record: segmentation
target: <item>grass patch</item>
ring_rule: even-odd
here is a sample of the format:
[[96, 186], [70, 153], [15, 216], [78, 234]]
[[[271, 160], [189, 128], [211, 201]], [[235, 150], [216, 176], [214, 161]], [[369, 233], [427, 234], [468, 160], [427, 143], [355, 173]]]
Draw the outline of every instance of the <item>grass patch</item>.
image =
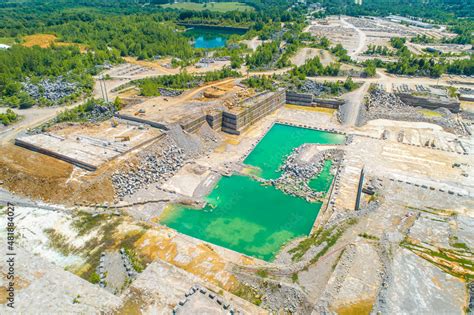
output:
[[89, 283], [90, 282], [94, 284], [96, 284], [100, 282], [100, 276], [95, 272], [94, 272], [90, 275], [89, 279]]
[[296, 261], [300, 260], [309, 249], [314, 246], [318, 246], [326, 242], [326, 244], [320, 252], [310, 260], [311, 264], [315, 263], [321, 257], [333, 246], [344, 232], [347, 227], [356, 223], [358, 219], [351, 218], [345, 222], [340, 225], [324, 230], [320, 228], [313, 234], [307, 238], [303, 240], [295, 247], [288, 251], [292, 255], [292, 260]]
[[447, 217], [445, 216], [452, 217], [456, 216], [456, 213], [453, 211], [444, 209], [440, 209], [431, 207], [427, 207], [426, 209], [418, 208], [410, 206], [406, 206], [408, 210], [417, 211], [428, 213], [433, 215], [442, 216]]
[[68, 240], [65, 236], [53, 229], [45, 229], [44, 231], [47, 236], [48, 236], [49, 240], [49, 246], [60, 253], [65, 256], [67, 256], [77, 251], [77, 249], [73, 246], [69, 244], [68, 245]]
[[11, 46], [17, 43], [16, 39], [12, 37], [0, 37], [0, 44], [3, 44]]
[[237, 287], [231, 291], [231, 293], [258, 306], [262, 303], [261, 297], [256, 290], [255, 290], [251, 287], [247, 285], [240, 283]]
[[474, 262], [472, 259], [472, 253], [468, 252], [469, 258], [466, 258], [466, 253], [461, 253], [456, 250], [451, 250], [443, 248], [438, 248], [438, 250], [434, 250], [425, 247], [418, 244], [414, 244], [410, 239], [407, 238], [400, 243], [400, 246], [406, 248], [419, 256], [435, 265], [444, 271], [458, 278], [464, 279], [466, 281], [470, 281], [474, 280]]
[[368, 234], [364, 232], [365, 233], [360, 233], [359, 236], [370, 240], [378, 240], [380, 239], [376, 236]]
[[469, 251], [470, 250], [468, 246], [464, 243], [460, 242], [455, 242], [457, 243], [452, 244], [453, 247], [466, 250], [467, 251]]
[[255, 273], [259, 276], [263, 278], [269, 277], [268, 276], [268, 271], [264, 269], [260, 269]]
[[344, 248], [339, 254], [336, 260], [332, 266], [331, 268], [333, 272], [336, 269], [337, 265], [339, 262], [346, 249]]
[[291, 278], [293, 283], [297, 283], [299, 279], [298, 278], [298, 272], [297, 274], [296, 272], [292, 274]]
[[442, 114], [437, 112], [433, 110], [425, 109], [421, 109], [417, 111], [422, 114], [424, 115], [422, 116], [429, 117], [443, 117], [443, 115]]
[[177, 9], [179, 10], [202, 11], [206, 10], [218, 12], [239, 11], [254, 11], [254, 8], [242, 3], [238, 2], [225, 2], [207, 3], [185, 2], [180, 3], [166, 4], [162, 5], [163, 8]]
[[132, 249], [125, 247], [124, 249], [126, 254], [128, 257], [132, 265], [135, 270], [136, 271], [140, 273], [145, 269], [145, 264], [140, 256]]
[[72, 224], [78, 233], [79, 236], [82, 236], [88, 233], [93, 229], [100, 226], [101, 225], [103, 221], [107, 220], [107, 215], [102, 214], [96, 215], [91, 214], [87, 212], [81, 211], [79, 211]]

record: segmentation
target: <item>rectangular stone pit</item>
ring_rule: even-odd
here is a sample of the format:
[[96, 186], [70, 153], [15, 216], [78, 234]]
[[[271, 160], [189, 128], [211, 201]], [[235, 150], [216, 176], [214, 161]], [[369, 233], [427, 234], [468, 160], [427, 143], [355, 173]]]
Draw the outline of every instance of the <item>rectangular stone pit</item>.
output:
[[47, 133], [18, 137], [15, 141], [16, 145], [56, 158], [90, 171], [94, 171], [103, 164], [125, 153], [148, 143], [164, 135], [158, 129], [142, 127], [134, 124], [129, 124], [120, 122], [113, 127], [111, 121], [106, 121], [96, 125], [87, 126], [79, 125], [67, 126], [63, 128]]

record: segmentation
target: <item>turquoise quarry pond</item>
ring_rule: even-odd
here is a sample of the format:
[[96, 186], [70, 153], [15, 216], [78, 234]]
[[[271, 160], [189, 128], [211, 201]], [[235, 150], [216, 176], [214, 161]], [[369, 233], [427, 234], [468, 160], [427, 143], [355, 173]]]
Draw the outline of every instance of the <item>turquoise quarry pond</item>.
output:
[[[272, 186], [265, 186], [247, 176], [239, 175], [234, 175], [230, 177], [223, 177], [218, 183], [207, 199], [207, 204], [204, 208], [199, 210], [187, 208], [183, 206], [175, 206], [166, 211], [161, 218], [162, 223], [182, 233], [258, 258], [268, 261], [272, 260], [283, 244], [296, 237], [309, 234], [321, 207], [321, 203], [310, 203], [303, 199], [286, 195]], [[243, 163], [260, 168], [260, 176], [264, 178], [276, 178], [280, 175], [277, 170], [292, 149], [304, 143], [338, 144], [344, 142], [344, 136], [320, 131], [295, 127], [279, 124], [275, 124]], [[327, 162], [322, 173], [310, 182], [310, 187], [316, 190], [328, 191], [332, 178], [330, 171], [330, 162]]]
[[244, 34], [247, 30], [238, 29], [224, 28], [202, 27], [196, 26], [191, 27], [183, 34], [190, 38], [194, 39], [194, 47], [197, 48], [212, 49], [224, 47], [228, 38], [234, 34]]

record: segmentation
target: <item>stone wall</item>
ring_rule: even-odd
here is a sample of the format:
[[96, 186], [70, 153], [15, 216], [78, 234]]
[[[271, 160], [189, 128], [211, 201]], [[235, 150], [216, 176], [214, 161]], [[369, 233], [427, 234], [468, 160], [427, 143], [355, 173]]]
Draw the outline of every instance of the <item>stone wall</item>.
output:
[[[283, 89], [275, 92], [268, 92], [255, 96], [255, 103], [245, 108], [242, 103], [241, 108], [234, 110], [224, 111], [222, 119], [222, 130], [229, 133], [238, 135], [244, 129], [256, 121], [272, 112], [285, 104], [285, 93]], [[245, 101], [250, 102], [253, 100], [251, 99]]]
[[17, 138], [15, 141], [15, 145], [40, 153], [47, 155], [66, 162], [72, 164], [89, 171], [95, 171], [97, 168], [97, 166], [86, 162], [78, 160], [63, 154], [46, 149], [28, 142], [22, 140]]
[[184, 131], [191, 133], [195, 132], [198, 129], [206, 122], [206, 115], [198, 114], [194, 115], [188, 116], [187, 117], [179, 122], [180, 125]]
[[397, 96], [406, 104], [410, 106], [416, 107], [420, 107], [434, 110], [442, 107], [446, 108], [454, 113], [458, 113], [460, 110], [460, 103], [458, 100], [445, 98], [440, 99], [431, 97], [426, 97], [416, 96], [411, 94], [401, 93], [396, 93]]
[[286, 91], [286, 103], [289, 104], [304, 106], [330, 108], [337, 109], [344, 104], [343, 100], [336, 99], [332, 99], [316, 98], [312, 94], [304, 93], [299, 93], [292, 91]]
[[313, 100], [313, 95], [311, 94], [303, 93], [299, 93], [291, 91], [287, 91], [286, 94], [286, 103], [289, 104], [304, 106], [312, 106]]
[[219, 130], [222, 126], [222, 118], [223, 114], [222, 111], [212, 111], [206, 115], [206, 120], [211, 128], [214, 130]]
[[130, 115], [126, 115], [117, 113], [115, 116], [122, 119], [136, 122], [148, 125], [152, 127], [164, 130], [169, 130], [168, 126], [167, 126], [163, 123], [155, 122], [150, 120], [144, 119], [134, 116]]
[[314, 98], [313, 101], [313, 106], [323, 107], [328, 108], [338, 109], [340, 106], [344, 104], [344, 102], [343, 100], [335, 99], [326, 99]]

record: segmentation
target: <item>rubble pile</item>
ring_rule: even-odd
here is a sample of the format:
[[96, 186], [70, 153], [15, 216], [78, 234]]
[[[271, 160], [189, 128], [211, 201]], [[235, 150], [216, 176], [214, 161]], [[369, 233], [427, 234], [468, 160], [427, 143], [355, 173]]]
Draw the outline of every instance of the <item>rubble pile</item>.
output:
[[421, 111], [422, 107], [415, 107], [405, 104], [399, 97], [392, 93], [389, 93], [379, 87], [375, 87], [370, 90], [368, 95], [365, 108], [362, 109], [359, 118], [359, 123], [362, 124], [369, 120], [378, 119], [386, 119], [408, 121], [426, 122], [440, 125], [446, 130], [458, 134], [464, 135], [466, 131], [458, 120], [456, 115], [444, 108], [440, 108], [435, 111], [441, 115], [437, 116], [430, 116], [424, 115]]
[[90, 112], [89, 111], [88, 115], [90, 118], [88, 120], [93, 123], [103, 121], [113, 117], [117, 111], [116, 107], [112, 104], [107, 104], [103, 105], [99, 104], [94, 104], [94, 106]]
[[176, 97], [182, 94], [184, 92], [180, 90], [167, 89], [165, 88], [160, 88], [158, 89], [161, 96], [170, 97]]
[[37, 99], [42, 97], [52, 102], [56, 102], [75, 93], [78, 87], [76, 83], [68, 82], [63, 76], [59, 76], [58, 78], [52, 79], [47, 78], [43, 79], [37, 83], [33, 83], [28, 77], [23, 83], [22, 81], [23, 88], [31, 97]]
[[199, 61], [199, 63], [214, 63], [220, 61], [230, 61], [230, 56], [223, 56], [221, 57], [203, 58], [202, 57]]
[[289, 286], [280, 286], [277, 292], [272, 288], [266, 288], [265, 293], [262, 299], [262, 306], [267, 309], [277, 312], [282, 310], [286, 313], [294, 314], [301, 310], [305, 298], [301, 291]]
[[329, 88], [322, 83], [320, 83], [310, 80], [304, 80], [303, 83], [299, 89], [298, 89], [300, 92], [313, 94], [313, 95], [317, 96], [325, 92], [330, 92], [330, 88]]
[[117, 172], [112, 175], [112, 182], [116, 191], [116, 195], [120, 198], [130, 195], [138, 191], [139, 189], [151, 184], [162, 182], [175, 174], [184, 164], [186, 157], [183, 150], [172, 141], [168, 141], [168, 143], [164, 145], [160, 153], [158, 154], [153, 150], [142, 155], [139, 164], [139, 166], [125, 173]]
[[332, 149], [325, 150], [316, 154], [308, 161], [302, 161], [300, 157], [302, 152], [307, 148], [308, 144], [303, 144], [303, 145], [293, 150], [284, 163], [279, 169], [283, 174], [276, 180], [269, 180], [268, 182], [282, 191], [287, 194], [304, 198], [309, 201], [314, 201], [324, 196], [325, 192], [319, 192], [315, 191], [308, 186], [308, 182], [323, 170], [325, 160], [332, 160], [336, 163], [341, 160], [342, 154], [342, 150]]
[[323, 156], [326, 154], [320, 153], [315, 157], [308, 163], [303, 162], [300, 160], [300, 156], [303, 150], [309, 145], [304, 144], [299, 147], [295, 148], [291, 154], [287, 158], [285, 162], [278, 170], [283, 172], [283, 176], [289, 176], [301, 178], [305, 180], [308, 180], [314, 177], [316, 173], [320, 171], [323, 166], [324, 162]]

